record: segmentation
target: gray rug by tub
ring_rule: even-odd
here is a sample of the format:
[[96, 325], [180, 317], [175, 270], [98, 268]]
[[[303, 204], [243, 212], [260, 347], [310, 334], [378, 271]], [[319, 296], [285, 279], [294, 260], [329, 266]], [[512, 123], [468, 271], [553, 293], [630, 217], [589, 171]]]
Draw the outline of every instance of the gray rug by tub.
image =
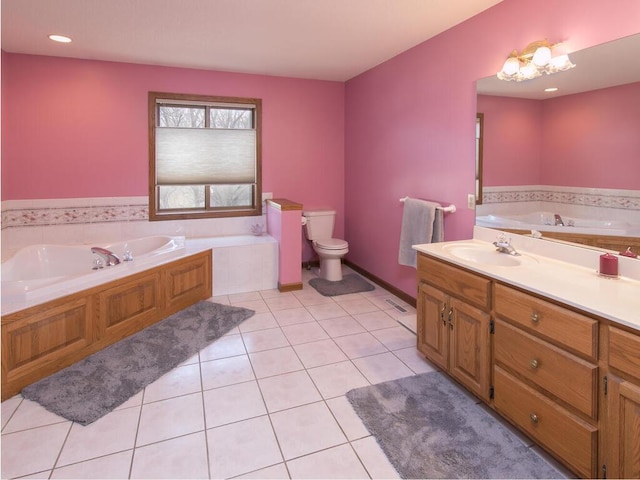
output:
[[254, 314], [253, 310], [201, 301], [54, 374], [23, 389], [21, 394], [26, 398], [37, 402], [50, 411], [82, 425], [87, 425], [97, 420], [124, 402], [161, 376], [177, 366]]
[[312, 278], [308, 283], [320, 293], [325, 296], [333, 296], [370, 291], [376, 288], [357, 274], [348, 274], [343, 276], [343, 279], [339, 281], [331, 281], [321, 278]]
[[362, 420], [379, 444], [402, 478], [564, 478], [562, 474], [531, 450], [525, 447], [517, 437], [473, 400], [458, 386], [439, 372], [431, 372], [349, 391], [347, 397]]

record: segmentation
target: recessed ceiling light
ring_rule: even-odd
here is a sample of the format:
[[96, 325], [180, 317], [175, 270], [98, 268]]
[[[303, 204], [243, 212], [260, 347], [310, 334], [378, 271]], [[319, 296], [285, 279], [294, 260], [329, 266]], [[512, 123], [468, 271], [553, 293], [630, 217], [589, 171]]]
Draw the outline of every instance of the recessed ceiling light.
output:
[[70, 37], [62, 35], [55, 34], [51, 34], [48, 38], [54, 41], [62, 43], [69, 43], [73, 40]]
[[545, 88], [544, 91], [547, 92], [554, 92], [558, 91], [558, 88], [556, 87], [548, 87], [550, 88]]

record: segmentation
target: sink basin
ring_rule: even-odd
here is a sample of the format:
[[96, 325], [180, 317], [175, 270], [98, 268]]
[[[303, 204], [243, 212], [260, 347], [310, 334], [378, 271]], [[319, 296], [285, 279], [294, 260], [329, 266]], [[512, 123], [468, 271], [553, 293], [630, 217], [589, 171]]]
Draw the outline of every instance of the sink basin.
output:
[[466, 261], [480, 264], [505, 267], [511, 267], [518, 266], [528, 262], [536, 262], [536, 260], [530, 257], [522, 255], [518, 256], [514, 256], [496, 251], [495, 249], [471, 244], [452, 244], [443, 248], [453, 256]]

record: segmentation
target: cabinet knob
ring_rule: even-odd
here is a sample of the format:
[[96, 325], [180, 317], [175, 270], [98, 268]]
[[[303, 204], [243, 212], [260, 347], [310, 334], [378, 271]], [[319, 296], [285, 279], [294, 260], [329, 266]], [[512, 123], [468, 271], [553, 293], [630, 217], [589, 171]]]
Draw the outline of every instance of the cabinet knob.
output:
[[538, 323], [539, 319], [539, 314], [536, 312], [532, 312], [530, 318], [533, 323]]
[[530, 419], [532, 423], [537, 424], [538, 422], [538, 417], [535, 413], [531, 413], [530, 415]]
[[530, 365], [532, 369], [536, 369], [538, 366], [539, 365], [537, 360], [535, 359], [533, 359], [530, 361]]

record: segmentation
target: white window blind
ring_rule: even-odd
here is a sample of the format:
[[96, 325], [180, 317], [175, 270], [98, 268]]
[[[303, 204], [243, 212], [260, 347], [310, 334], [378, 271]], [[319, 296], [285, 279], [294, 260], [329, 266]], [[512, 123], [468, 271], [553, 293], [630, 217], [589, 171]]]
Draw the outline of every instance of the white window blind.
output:
[[158, 185], [236, 184], [256, 183], [256, 131], [243, 129], [221, 129], [177, 128], [164, 127], [156, 129], [156, 173]]

